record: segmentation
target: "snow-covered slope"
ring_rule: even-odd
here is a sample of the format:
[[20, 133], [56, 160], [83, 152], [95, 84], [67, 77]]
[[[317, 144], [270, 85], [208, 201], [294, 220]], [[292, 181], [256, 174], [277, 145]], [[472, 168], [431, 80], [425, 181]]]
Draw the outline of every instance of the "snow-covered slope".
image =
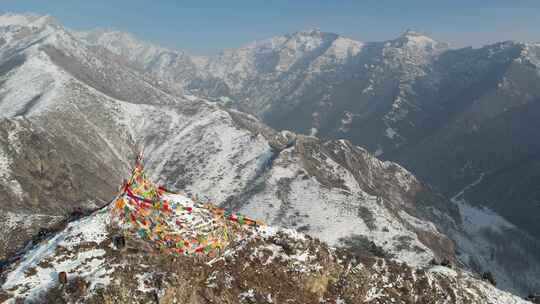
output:
[[108, 234], [106, 225], [110, 221], [107, 208], [100, 212], [84, 219], [70, 223], [64, 230], [50, 239], [30, 250], [22, 259], [15, 269], [8, 273], [2, 286], [2, 290], [11, 290], [11, 294], [16, 298], [21, 298], [28, 302], [39, 300], [43, 293], [57, 284], [58, 273], [64, 271], [71, 275], [84, 277], [91, 284], [88, 291], [93, 292], [98, 288], [102, 288], [110, 283], [110, 275], [116, 268], [106, 264], [105, 258], [106, 250], [93, 247], [107, 240]]
[[[407, 172], [395, 164], [380, 162], [364, 151], [344, 142], [328, 142], [323, 144], [316, 138], [297, 137], [291, 133], [277, 133], [262, 125], [253, 118], [235, 111], [227, 112], [217, 106], [200, 102], [175, 106], [165, 107], [123, 105], [120, 112], [144, 145], [149, 168], [155, 180], [163, 182], [173, 189], [185, 189], [194, 193], [202, 194], [219, 204], [280, 226], [291, 227], [303, 227], [304, 231], [336, 245], [353, 235], [364, 235], [400, 260], [416, 265], [427, 265], [433, 257], [453, 259], [453, 245], [429, 220], [412, 197], [426, 189]], [[363, 176], [357, 169], [363, 169], [368, 177]], [[396, 212], [394, 206], [402, 211]]]
[[497, 280], [497, 285], [506, 288], [519, 288], [523, 290], [537, 290], [540, 286], [536, 278], [540, 275], [540, 266], [534, 262], [540, 252], [540, 242], [488, 208], [471, 206], [465, 199], [465, 193], [480, 184], [485, 175], [481, 174], [479, 178], [454, 196], [451, 201], [458, 206], [463, 220], [463, 232], [454, 236], [458, 248], [463, 248], [463, 253], [459, 258], [466, 262], [477, 272], [488, 271], [492, 273]]

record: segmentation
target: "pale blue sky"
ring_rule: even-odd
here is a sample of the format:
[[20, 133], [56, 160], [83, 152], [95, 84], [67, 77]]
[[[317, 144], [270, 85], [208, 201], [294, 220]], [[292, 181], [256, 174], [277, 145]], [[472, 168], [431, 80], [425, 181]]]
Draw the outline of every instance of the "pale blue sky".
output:
[[67, 26], [73, 28], [112, 27], [130, 32], [141, 38], [173, 48], [185, 50], [193, 54], [213, 54], [222, 49], [238, 47], [251, 41], [300, 30], [316, 27], [328, 32], [332, 32], [363, 41], [380, 41], [394, 38], [408, 28], [423, 32], [435, 39], [451, 43], [455, 47], [470, 45], [477, 46], [492, 42], [505, 40], [540, 41], [540, 0], [376, 0], [358, 1], [287, 0], [242, 0], [216, 1], [200, 0], [196, 1], [166, 0], [150, 1], [136, 0], [0, 0], [0, 11], [31, 12], [46, 13], [54, 16]]

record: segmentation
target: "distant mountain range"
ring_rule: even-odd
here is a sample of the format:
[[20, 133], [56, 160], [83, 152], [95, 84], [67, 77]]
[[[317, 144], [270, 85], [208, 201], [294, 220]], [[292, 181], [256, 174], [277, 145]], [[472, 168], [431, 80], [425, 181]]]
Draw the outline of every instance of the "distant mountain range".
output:
[[[452, 74], [439, 74], [445, 60], [465, 60], [461, 52], [491, 53], [494, 66], [506, 61], [504, 54], [523, 45], [508, 42], [480, 50], [449, 50], [447, 46], [411, 31], [389, 43], [361, 43], [315, 30], [307, 31], [255, 43], [241, 49], [228, 51], [214, 58], [194, 57], [141, 42], [126, 33], [107, 30], [73, 32], [47, 16], [6, 14], [0, 16], [0, 192], [6, 200], [0, 207], [0, 226], [5, 233], [0, 238], [0, 266], [10, 267], [18, 253], [25, 253], [32, 239], [51, 232], [71, 214], [102, 207], [115, 195], [137, 151], [143, 147], [153, 180], [209, 198], [218, 204], [278, 226], [295, 228], [333, 245], [367, 251], [377, 249], [389, 257], [419, 268], [428, 267], [432, 259], [446, 260], [475, 274], [492, 271], [501, 288], [524, 294], [540, 289], [540, 246], [525, 221], [513, 224], [504, 219], [515, 220], [500, 209], [494, 200], [482, 201], [503, 215], [467, 204], [486, 196], [481, 187], [507, 181], [509, 190], [520, 184], [515, 175], [530, 172], [523, 181], [535, 184], [534, 157], [520, 159], [521, 166], [511, 166], [501, 171], [479, 170], [473, 153], [459, 176], [450, 169], [448, 181], [428, 170], [461, 161], [445, 155], [455, 150], [418, 151], [441, 145], [439, 141], [430, 144], [429, 138], [440, 138], [442, 142], [459, 141], [460, 129], [445, 133], [435, 123], [459, 125], [439, 111], [453, 102], [435, 99], [439, 107], [427, 101]], [[512, 61], [524, 89], [535, 86], [532, 72], [538, 64], [522, 55], [520, 63]], [[494, 154], [483, 153], [486, 166], [508, 164], [513, 145]], [[488, 62], [472, 60], [449, 70], [460, 76], [464, 67], [490, 70], [484, 76], [495, 75]], [[513, 99], [521, 101], [532, 121], [536, 95], [529, 91]], [[373, 154], [404, 162], [438, 189], [434, 190], [397, 163], [377, 159]], [[479, 145], [489, 132], [480, 124], [470, 141]], [[471, 105], [453, 105], [453, 117], [474, 110]], [[453, 94], [480, 76], [455, 80], [462, 86], [445, 91]], [[492, 129], [501, 131], [504, 125], [494, 123], [484, 111], [481, 116]], [[535, 125], [521, 116], [521, 127], [531, 132]], [[275, 130], [259, 121], [258, 116], [276, 129], [292, 128], [295, 132]], [[499, 200], [505, 198], [496, 193], [500, 187], [489, 193]], [[529, 206], [525, 200], [513, 202], [515, 206]], [[534, 214], [523, 212], [519, 215], [529, 220]], [[453, 145], [457, 152], [468, 153], [465, 148]], [[536, 48], [527, 44], [529, 58]], [[524, 187], [523, 197], [535, 190]], [[535, 149], [530, 137], [527, 149]], [[411, 96], [424, 96], [413, 103]], [[367, 146], [371, 153], [353, 143]], [[501, 97], [499, 102], [511, 102]]]

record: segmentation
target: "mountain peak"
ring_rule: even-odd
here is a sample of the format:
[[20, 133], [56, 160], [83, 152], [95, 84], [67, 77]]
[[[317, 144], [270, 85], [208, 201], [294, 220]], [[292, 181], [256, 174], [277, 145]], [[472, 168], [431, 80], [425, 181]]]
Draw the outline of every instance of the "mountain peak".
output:
[[409, 37], [426, 36], [423, 33], [416, 31], [410, 28], [409, 28], [400, 36], [405, 37]]
[[307, 37], [318, 38], [322, 37], [326, 35], [334, 35], [336, 34], [327, 33], [320, 30], [322, 29], [318, 28], [308, 28], [310, 29], [301, 30], [288, 35], [288, 36], [297, 37]]
[[420, 32], [411, 29], [407, 29], [406, 31], [397, 38], [391, 41], [395, 43], [400, 47], [411, 47], [415, 48], [428, 50], [441, 49], [446, 49], [450, 46], [446, 43], [439, 42], [432, 38]]
[[407, 40], [407, 41], [416, 42], [427, 43], [425, 42], [433, 43], [437, 43], [435, 40], [428, 36], [420, 32], [411, 29], [407, 29], [404, 33], [399, 36], [398, 39]]
[[304, 35], [320, 35], [321, 33], [321, 32], [320, 28], [312, 28], [310, 29], [302, 30], [297, 32], [297, 34]]
[[136, 38], [131, 34], [117, 29], [112, 27], [99, 27], [89, 30], [73, 31], [79, 38], [90, 40], [96, 40], [102, 39], [106, 37], [117, 39], [126, 39], [135, 40]]

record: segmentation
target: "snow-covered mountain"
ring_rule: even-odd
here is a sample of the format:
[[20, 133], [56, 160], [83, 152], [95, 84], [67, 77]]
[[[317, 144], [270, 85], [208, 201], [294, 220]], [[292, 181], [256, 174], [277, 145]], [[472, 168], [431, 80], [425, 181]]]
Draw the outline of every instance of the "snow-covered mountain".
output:
[[[157, 75], [143, 72], [137, 64], [126, 64], [124, 57], [86, 42], [50, 18], [31, 15], [5, 15], [0, 17], [0, 104], [2, 120], [0, 124], [1, 168], [0, 191], [8, 200], [0, 206], [1, 227], [5, 232], [1, 238], [0, 255], [6, 264], [17, 263], [11, 257], [31, 239], [36, 243], [46, 234], [65, 224], [65, 218], [105, 204], [113, 197], [122, 179], [126, 178], [136, 151], [143, 148], [154, 180], [166, 183], [170, 188], [186, 190], [207, 197], [218, 204], [278, 226], [294, 227], [331, 244], [347, 246], [361, 252], [375, 248], [387, 256], [414, 266], [425, 267], [435, 258], [480, 271], [492, 271], [503, 288], [524, 293], [538, 288], [538, 281], [528, 279], [540, 277], [540, 264], [530, 249], [520, 243], [501, 249], [504, 254], [486, 262], [476, 241], [482, 234], [465, 226], [457, 206], [434, 192], [399, 165], [379, 160], [367, 151], [346, 140], [326, 140], [285, 131], [274, 131], [250, 115], [189, 95], [182, 95], [170, 85], [170, 79], [162, 80]], [[350, 58], [341, 51], [352, 53], [365, 52], [365, 47], [348, 40], [336, 43], [341, 38], [316, 31], [298, 33], [278, 42], [298, 51], [284, 54], [280, 65], [289, 70], [305, 63], [300, 54], [311, 54], [322, 47], [327, 51], [335, 45], [335, 58]], [[508, 239], [521, 232], [514, 230], [500, 230], [500, 239]], [[439, 48], [420, 38], [425, 51]], [[515, 264], [506, 264], [508, 259], [516, 259]]]
[[[538, 215], [540, 211], [538, 186], [540, 142], [533, 140], [540, 129], [540, 45], [536, 43], [503, 42], [479, 48], [450, 49], [448, 45], [416, 32], [408, 31], [396, 39], [382, 42], [360, 42], [317, 30], [308, 30], [252, 43], [238, 49], [224, 51], [217, 56], [198, 61], [196, 77], [186, 76], [181, 83], [187, 90], [234, 106], [257, 116], [274, 128], [291, 130], [305, 134], [316, 134], [324, 138], [346, 138], [382, 158], [398, 162], [450, 198], [484, 174], [483, 182], [464, 194], [471, 204], [495, 211], [532, 236], [540, 235]], [[176, 70], [175, 66], [163, 66], [164, 71]], [[115, 52], [107, 43], [102, 46]]]
[[126, 60], [129, 63], [142, 70], [153, 74], [161, 80], [166, 82], [180, 92], [189, 85], [189, 83], [195, 79], [202, 79], [200, 67], [205, 64], [207, 58], [201, 57], [190, 56], [183, 52], [168, 49], [138, 40], [131, 35], [117, 30], [109, 29], [96, 29], [89, 31], [71, 31], [76, 36], [91, 45], [103, 47]]

